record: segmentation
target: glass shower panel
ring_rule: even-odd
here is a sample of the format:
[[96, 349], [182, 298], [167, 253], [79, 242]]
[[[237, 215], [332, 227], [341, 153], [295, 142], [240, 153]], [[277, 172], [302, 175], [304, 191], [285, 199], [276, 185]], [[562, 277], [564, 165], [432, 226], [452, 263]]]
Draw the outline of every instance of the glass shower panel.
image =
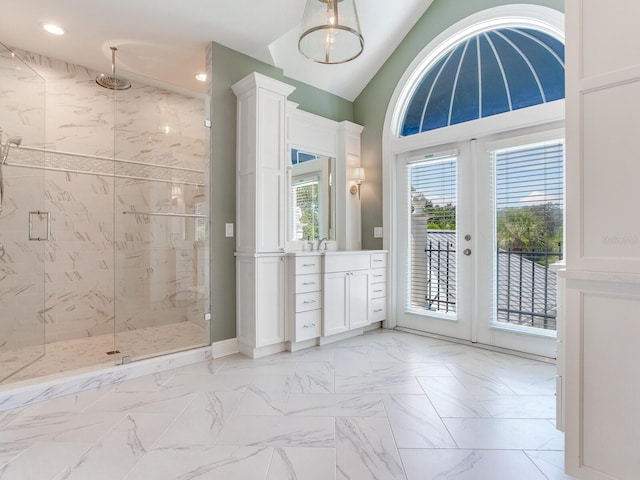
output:
[[36, 361], [45, 355], [45, 323], [43, 318], [45, 310], [45, 260], [49, 235], [49, 214], [45, 210], [44, 130], [45, 122], [45, 80], [6, 47], [0, 44], [0, 302], [0, 383], [38, 376]]
[[116, 92], [115, 171], [115, 327], [117, 360], [123, 363], [210, 344], [209, 321], [204, 317], [209, 311], [209, 267], [208, 206], [209, 164], [205, 149], [208, 130], [204, 127], [205, 100], [197, 95], [191, 96], [166, 89], [132, 82], [131, 90]]

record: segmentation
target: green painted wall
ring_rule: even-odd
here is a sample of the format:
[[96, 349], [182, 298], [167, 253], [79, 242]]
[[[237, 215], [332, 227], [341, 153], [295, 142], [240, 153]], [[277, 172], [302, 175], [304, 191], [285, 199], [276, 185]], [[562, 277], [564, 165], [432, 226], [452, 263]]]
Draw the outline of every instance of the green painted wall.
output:
[[[362, 186], [362, 245], [364, 249], [375, 249], [382, 248], [382, 239], [373, 239], [373, 227], [383, 225], [382, 172], [382, 148], [383, 126], [388, 105], [394, 91], [400, 79], [411, 63], [427, 44], [448, 27], [470, 15], [488, 8], [515, 3], [499, 0], [435, 0], [367, 86], [354, 102], [354, 122], [364, 126], [362, 137], [362, 161], [366, 171], [366, 181]], [[546, 6], [564, 12], [564, 0], [539, 0], [516, 2]]]
[[281, 70], [213, 42], [211, 56], [212, 85], [211, 98], [212, 137], [211, 146], [211, 197], [212, 201], [211, 218], [211, 270], [212, 342], [236, 337], [235, 276], [235, 238], [226, 238], [224, 234], [224, 223], [235, 223], [235, 200], [236, 116], [236, 98], [232, 91], [231, 86], [252, 72], [258, 72], [294, 86], [296, 90], [289, 96], [290, 100], [299, 104], [300, 109], [339, 121], [346, 120], [353, 121], [353, 104], [346, 100], [316, 88], [288, 78], [283, 75]]

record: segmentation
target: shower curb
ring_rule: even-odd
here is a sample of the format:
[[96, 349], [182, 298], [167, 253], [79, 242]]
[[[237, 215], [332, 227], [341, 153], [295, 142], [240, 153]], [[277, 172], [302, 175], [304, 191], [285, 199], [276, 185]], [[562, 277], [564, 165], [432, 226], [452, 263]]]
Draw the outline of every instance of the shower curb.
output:
[[217, 342], [209, 346], [186, 351], [168, 354], [158, 357], [141, 360], [122, 365], [116, 365], [98, 370], [92, 369], [77, 370], [69, 373], [53, 375], [32, 380], [17, 382], [0, 387], [0, 412], [30, 405], [39, 402], [92, 389], [99, 388], [131, 379], [234, 354], [239, 352], [237, 338]]

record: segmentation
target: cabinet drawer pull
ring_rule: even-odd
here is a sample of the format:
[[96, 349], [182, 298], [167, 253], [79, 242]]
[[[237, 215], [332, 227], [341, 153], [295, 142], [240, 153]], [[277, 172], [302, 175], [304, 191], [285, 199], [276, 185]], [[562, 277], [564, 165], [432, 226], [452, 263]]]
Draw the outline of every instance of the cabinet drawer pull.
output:
[[314, 323], [309, 324], [311, 325], [303, 325], [303, 328], [311, 328], [316, 327], [316, 324]]
[[317, 302], [314, 300], [307, 300], [309, 301], [304, 301], [303, 304], [313, 304]]
[[383, 290], [379, 290], [381, 289], [377, 290], [374, 290], [374, 293], [379, 293], [383, 292]]
[[374, 313], [378, 313], [383, 312], [383, 309], [374, 309]]
[[315, 266], [315, 263], [307, 263], [302, 265], [304, 266], [302, 267], [311, 267]]
[[381, 274], [376, 274], [372, 276], [375, 278], [379, 278], [384, 276]]
[[384, 261], [380, 259], [374, 259], [374, 261], [373, 259], [374, 263], [380, 263]]
[[309, 286], [316, 285], [316, 282], [303, 282], [303, 286]]

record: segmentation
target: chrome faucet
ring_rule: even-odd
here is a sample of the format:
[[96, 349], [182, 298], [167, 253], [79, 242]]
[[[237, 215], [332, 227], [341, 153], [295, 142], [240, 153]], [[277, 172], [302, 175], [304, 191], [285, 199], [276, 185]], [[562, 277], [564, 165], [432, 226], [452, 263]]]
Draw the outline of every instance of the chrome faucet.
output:
[[315, 250], [320, 251], [323, 243], [325, 243], [325, 250], [326, 248], [326, 241], [329, 239], [326, 237], [323, 238], [318, 240], [317, 249]]

